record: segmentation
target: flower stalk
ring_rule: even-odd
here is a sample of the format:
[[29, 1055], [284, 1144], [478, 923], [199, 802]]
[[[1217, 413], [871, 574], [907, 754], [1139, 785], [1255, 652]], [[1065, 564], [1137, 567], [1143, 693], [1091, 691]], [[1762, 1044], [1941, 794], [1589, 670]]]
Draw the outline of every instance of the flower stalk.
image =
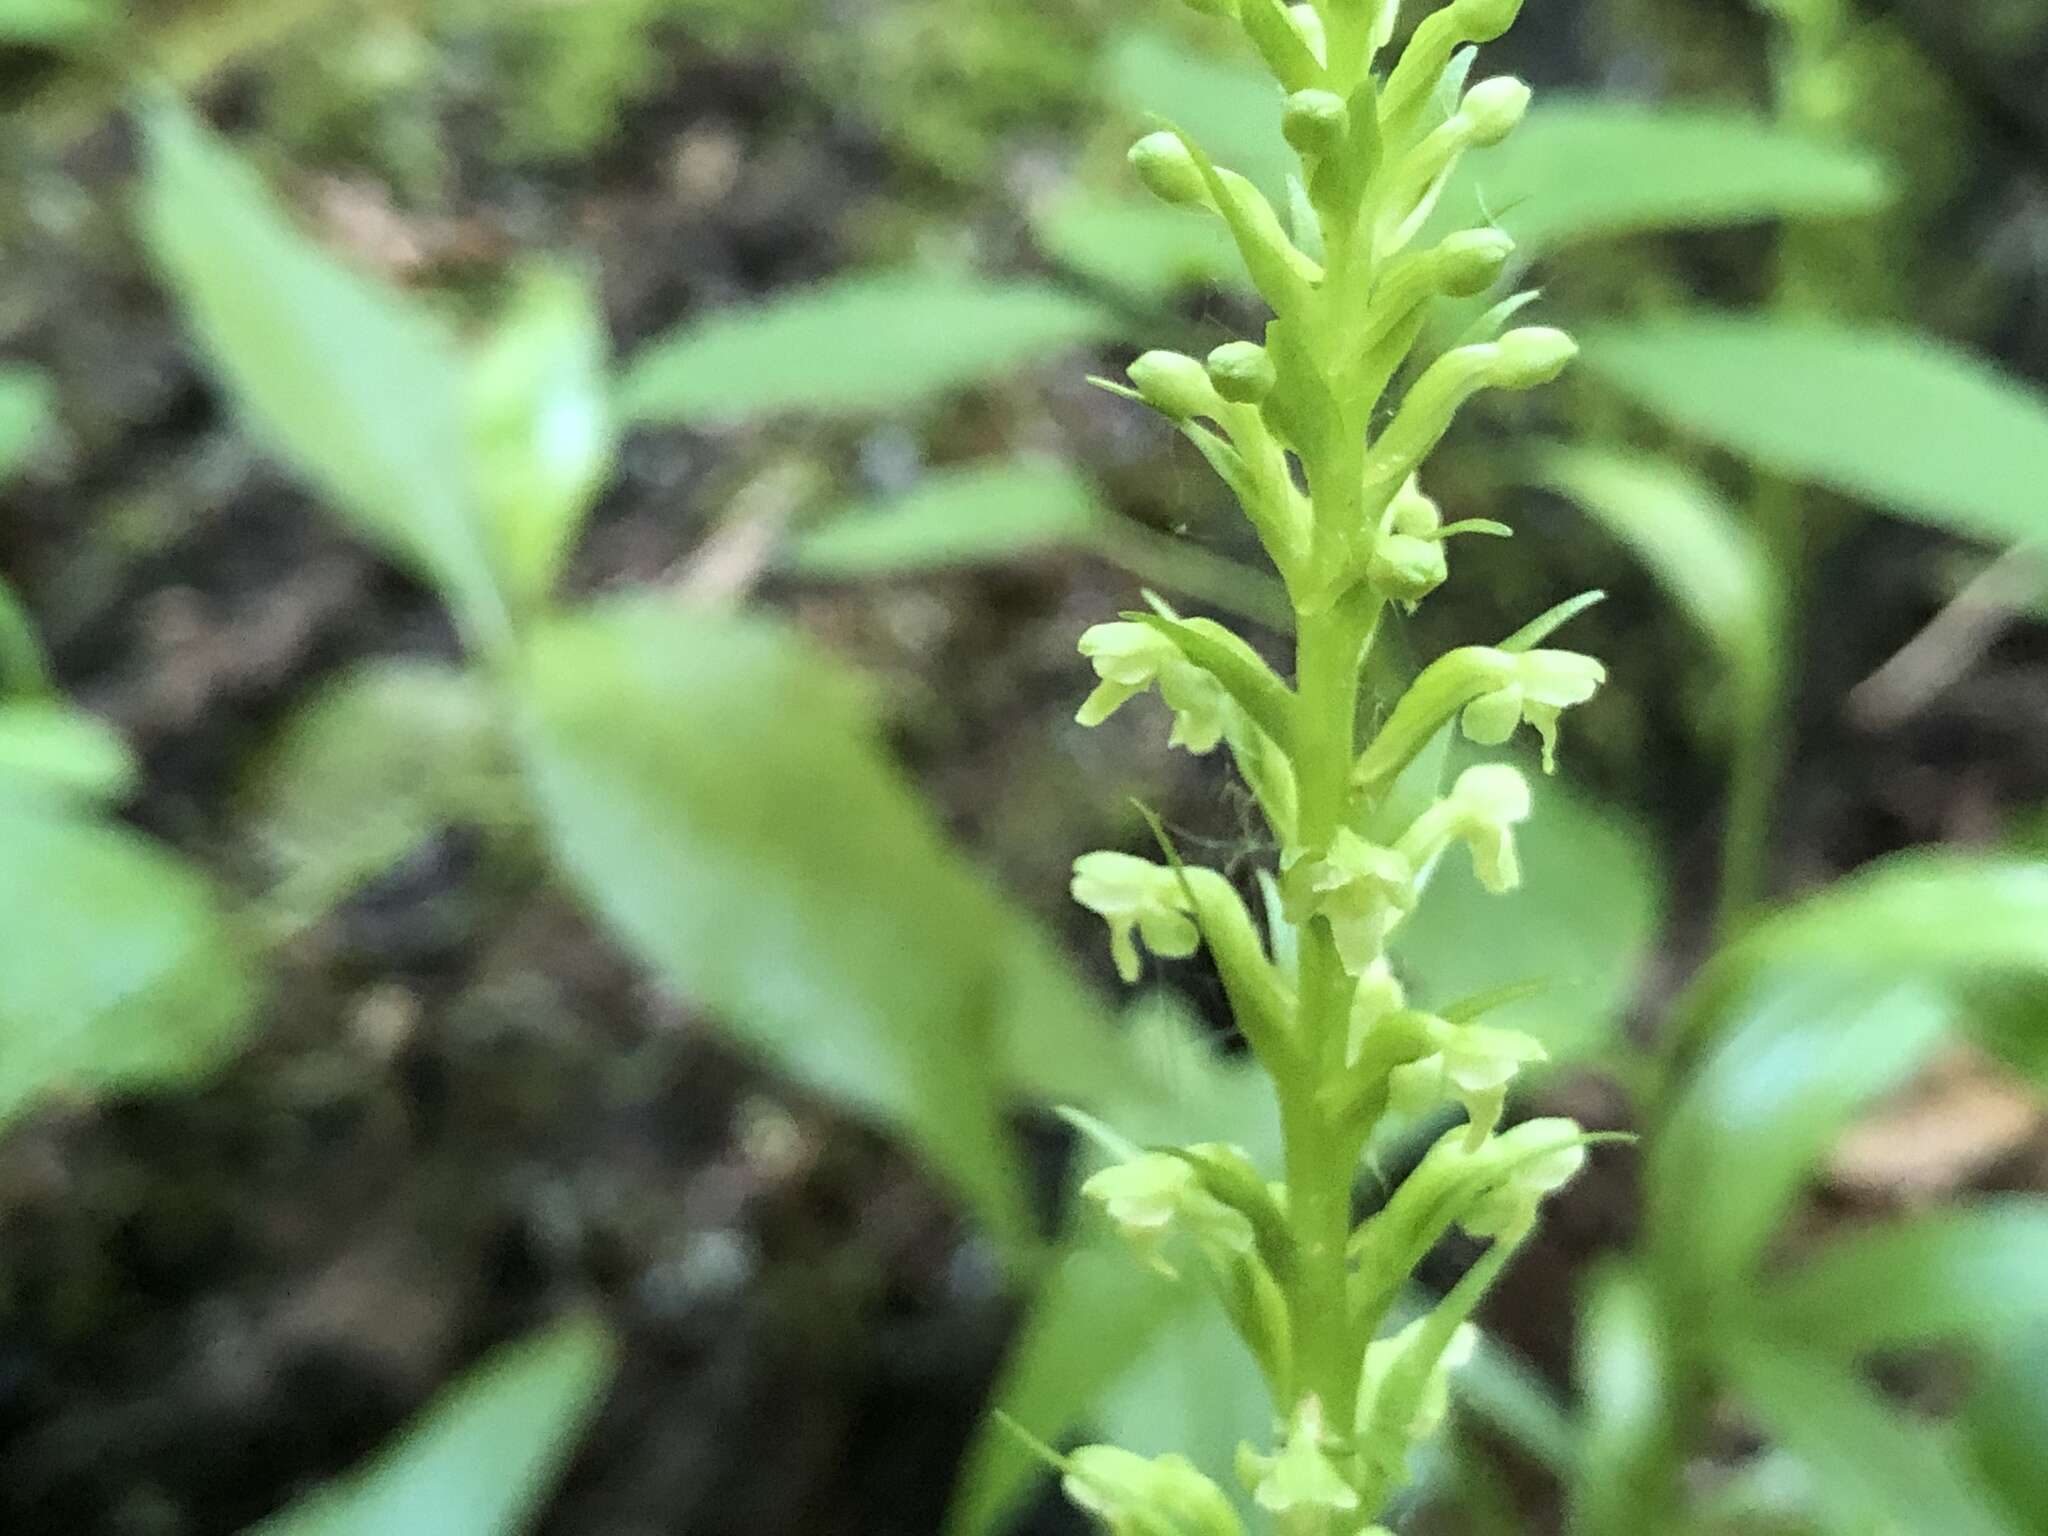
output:
[[[1141, 138], [1130, 155], [1137, 176], [1159, 198], [1221, 219], [1272, 315], [1261, 339], [1230, 342], [1205, 359], [1149, 351], [1108, 389], [1147, 404], [1192, 441], [1231, 488], [1285, 584], [1296, 625], [1292, 684], [1225, 627], [1156, 609], [1091, 629], [1080, 644], [1101, 679], [1078, 717], [1093, 726], [1155, 687], [1172, 717], [1172, 744], [1199, 755], [1224, 748], [1254, 793], [1281, 851], [1274, 887], [1288, 942], [1269, 948], [1237, 889], [1218, 872], [1121, 853], [1091, 853], [1076, 864], [1074, 897], [1106, 920], [1120, 975], [1137, 981], [1146, 955], [1181, 958], [1205, 943], [1278, 1102], [1285, 1165], [1271, 1183], [1240, 1148], [1123, 1148], [1083, 1188], [1150, 1265], [1211, 1284], [1263, 1370], [1274, 1408], [1271, 1443], [1244, 1447], [1237, 1470], [1251, 1504], [1282, 1536], [1357, 1536], [1378, 1529], [1414, 1449], [1442, 1420], [1450, 1373], [1471, 1348], [1470, 1314], [1536, 1219], [1539, 1202], [1575, 1173], [1587, 1138], [1565, 1120], [1500, 1128], [1515, 1073], [1543, 1055], [1531, 1037], [1411, 1006], [1389, 948], [1444, 857], [1466, 857], [1493, 891], [1519, 883], [1514, 831], [1533, 813], [1529, 785], [1516, 767], [1479, 762], [1418, 812], [1400, 817], [1397, 789], [1430, 744], [1451, 732], [1492, 748], [1530, 727], [1552, 769], [1562, 713], [1591, 699], [1606, 675], [1594, 659], [1540, 645], [1583, 604], [1566, 604], [1496, 646], [1469, 646], [1435, 661], [1369, 735], [1362, 730], [1361, 675], [1389, 610], [1411, 611], [1447, 579], [1453, 538], [1511, 531], [1491, 522], [1448, 523], [1422, 486], [1428, 457], [1475, 394], [1538, 387], [1564, 370], [1576, 349], [1561, 331], [1524, 326], [1418, 359], [1438, 299], [1478, 297], [1501, 279], [1514, 247], [1501, 231], [1440, 229], [1442, 197], [1462, 159], [1504, 141], [1528, 111], [1529, 88], [1507, 77], [1466, 85], [1474, 47], [1507, 31], [1521, 0], [1453, 0], [1423, 17], [1396, 53], [1400, 0], [1191, 0], [1197, 10], [1234, 18], [1277, 82], [1276, 109], [1300, 163], [1290, 228], [1264, 193], [1169, 124]], [[1115, 1536], [1189, 1536], [1243, 1529], [1220, 1490], [1181, 1457], [1141, 1463], [1096, 1446], [1068, 1458], [1068, 1488]], [[1364, 1149], [1388, 1115], [1428, 1119], [1458, 1117], [1381, 1209], [1361, 1224], [1353, 1195]], [[1427, 1251], [1455, 1224], [1492, 1245], [1450, 1295], [1398, 1334], [1388, 1318]]]

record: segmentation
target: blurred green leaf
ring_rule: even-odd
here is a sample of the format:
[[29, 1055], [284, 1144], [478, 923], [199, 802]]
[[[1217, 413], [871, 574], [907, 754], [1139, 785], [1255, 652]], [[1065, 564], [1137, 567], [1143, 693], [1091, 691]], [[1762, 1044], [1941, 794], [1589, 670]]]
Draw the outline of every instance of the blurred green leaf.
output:
[[1840, 1365], [1795, 1339], [1772, 1336], [1728, 1342], [1722, 1351], [1736, 1387], [1775, 1438], [1808, 1465], [1827, 1495], [1831, 1510], [1845, 1521], [1866, 1521], [1869, 1529], [1939, 1536], [2023, 1536], [2026, 1528], [2015, 1521], [1955, 1453], [1942, 1430], [1916, 1423], [1880, 1399]]
[[1749, 690], [1765, 689], [1775, 668], [1783, 599], [1781, 582], [1759, 540], [1737, 511], [1714, 488], [1669, 462], [1599, 449], [1547, 446], [1536, 451], [1531, 460], [1535, 482], [1573, 501], [1642, 562], [1717, 650], [1739, 685]]
[[0, 581], [0, 695], [40, 695], [50, 692], [51, 684], [46, 656], [32, 620], [14, 592], [4, 581]]
[[[1396, 962], [1424, 1005], [1443, 1006], [1463, 997], [1535, 980], [1548, 985], [1491, 1013], [1486, 1022], [1535, 1034], [1559, 1063], [1595, 1054], [1608, 1044], [1630, 1001], [1661, 921], [1664, 882], [1648, 836], [1611, 810], [1595, 806], [1552, 779], [1536, 783], [1536, 813], [1517, 836], [1525, 884], [1505, 897], [1487, 894], [1465, 860], [1445, 860], [1413, 916], [1398, 930], [1393, 944]], [[1489, 936], [1482, 946], [1471, 942], [1475, 931]]]
[[55, 405], [54, 394], [47, 377], [32, 369], [14, 366], [0, 366], [0, 481], [12, 475], [32, 451], [53, 418]]
[[1432, 223], [1439, 234], [1497, 220], [1528, 258], [1580, 239], [1744, 223], [1777, 217], [1832, 218], [1871, 212], [1890, 200], [1891, 186], [1883, 167], [1855, 149], [1802, 135], [1759, 118], [1722, 111], [1552, 97], [1537, 102], [1520, 128], [1503, 145], [1464, 158]]
[[1583, 1406], [1581, 1457], [1568, 1484], [1573, 1536], [1635, 1536], [1636, 1532], [1668, 1530], [1676, 1513], [1671, 1507], [1672, 1471], [1684, 1453], [1671, 1417], [1676, 1385], [1666, 1327], [1655, 1291], [1633, 1267], [1610, 1262], [1589, 1277], [1581, 1312], [1576, 1371]]
[[864, 579], [1007, 561], [1053, 549], [1088, 544], [1110, 517], [1085, 481], [1057, 462], [1024, 460], [935, 472], [904, 496], [834, 509], [800, 537], [787, 558], [789, 568], [805, 576]]
[[2048, 526], [2039, 486], [2048, 468], [2048, 396], [1942, 344], [1911, 333], [1809, 320], [1701, 315], [1594, 329], [1581, 338], [1586, 366], [1677, 426], [1788, 478], [1814, 482], [1944, 528], [2003, 544], [2040, 538]]
[[844, 277], [754, 308], [714, 313], [653, 342], [633, 360], [622, 388], [622, 410], [634, 420], [724, 426], [780, 412], [874, 414], [907, 407], [975, 383], [1006, 378], [1024, 367], [1106, 335], [1113, 327], [1107, 314], [1093, 305], [1044, 284], [932, 273], [896, 272]]
[[1584, 1435], [1536, 1367], [1502, 1339], [1483, 1333], [1472, 1358], [1453, 1377], [1452, 1386], [1456, 1401], [1467, 1414], [1506, 1437], [1554, 1473], [1568, 1475], [1582, 1456]]
[[615, 1345], [602, 1325], [587, 1319], [572, 1319], [496, 1352], [438, 1401], [400, 1439], [364, 1468], [254, 1528], [248, 1536], [510, 1536], [530, 1526], [599, 1406], [615, 1364]]
[[35, 788], [76, 796], [88, 801], [117, 802], [131, 793], [141, 771], [131, 752], [117, 733], [91, 715], [61, 703], [43, 699], [0, 701], [0, 787], [10, 780]]
[[1281, 93], [1268, 74], [1248, 65], [1203, 57], [1164, 34], [1138, 30], [1121, 37], [1104, 55], [1104, 91], [1109, 100], [1139, 122], [1170, 121], [1202, 145], [1217, 165], [1246, 176], [1279, 205], [1284, 202], [1287, 178], [1300, 164], [1281, 133]]
[[1868, 1352], [1945, 1343], [1971, 1343], [1993, 1352], [2031, 1328], [2048, 1327], [2048, 1200], [2015, 1197], [1911, 1216], [1831, 1239], [1822, 1251], [1771, 1281], [1756, 1303], [1765, 1329], [1844, 1358]]
[[1046, 254], [1061, 265], [1140, 303], [1164, 304], [1185, 288], [1242, 281], [1242, 269], [1233, 243], [1220, 222], [1204, 214], [1148, 201], [1101, 195], [1077, 187], [1039, 209], [1033, 225]]
[[611, 415], [608, 336], [592, 285], [573, 272], [540, 267], [522, 275], [510, 302], [470, 364], [469, 421], [479, 490], [501, 570], [516, 602], [543, 602], [552, 591], [595, 498], [611, 474], [618, 436]]
[[1651, 1237], [1668, 1294], [1725, 1303], [1739, 1300], [1760, 1257], [1815, 1162], [1861, 1109], [1904, 1082], [1933, 1057], [1952, 1015], [1940, 993], [1925, 986], [1870, 981], [1851, 968], [1814, 963], [1794, 968], [1745, 995], [1741, 1010], [1667, 1111], [1662, 1133], [1650, 1146], [1646, 1194]]
[[75, 43], [110, 27], [125, 9], [110, 0], [5, 0], [0, 6], [0, 41], [49, 47]]
[[2048, 1326], [2037, 1325], [1980, 1360], [1973, 1390], [1961, 1413], [1961, 1435], [1972, 1466], [1995, 1491], [2026, 1531], [2048, 1530], [2048, 1457], [2041, 1452], [2048, 1443]]
[[456, 666], [402, 659], [367, 662], [326, 687], [292, 719], [266, 751], [242, 789], [243, 807], [280, 878], [271, 900], [290, 921], [313, 920], [393, 866], [451, 822], [489, 823], [519, 796], [490, 694], [476, 676]]
[[1920, 852], [1896, 857], [1762, 921], [1710, 961], [1675, 1007], [1679, 1049], [1705, 1054], [1667, 1116], [1649, 1168], [1650, 1225], [1673, 1283], [1722, 1288], [1742, 1284], [1814, 1161], [1861, 1108], [1911, 1076], [1929, 1057], [1953, 1022], [1972, 1023], [1968, 997], [1987, 977], [2048, 973], [2048, 862]]
[[1001, 1232], [1025, 1228], [1018, 1174], [1001, 1119], [1000, 987], [1008, 977], [1005, 936], [1016, 924], [967, 869], [880, 752], [860, 694], [830, 660], [775, 627], [645, 601], [554, 623], [536, 635], [524, 680], [524, 753], [543, 819], [560, 865], [601, 915], [683, 994], [797, 1077], [898, 1125]]
[[[1206, 1296], [1147, 1271], [1125, 1250], [1085, 1236], [1075, 1239], [1037, 1291], [995, 1388], [991, 1406], [1048, 1444], [1065, 1440], [1104, 1395], [1143, 1359], [1172, 1315], [1193, 1305], [1213, 1305]], [[981, 1418], [967, 1452], [942, 1536], [1000, 1536], [1020, 1502], [1050, 1469], [991, 1413]]]
[[161, 101], [145, 112], [146, 168], [141, 223], [156, 260], [233, 401], [255, 432], [296, 467], [366, 536], [435, 581], [476, 639], [498, 639], [509, 623], [492, 569], [492, 554], [471, 483], [461, 358], [450, 337], [421, 308], [336, 261], [300, 233], [254, 172], [181, 106]]
[[254, 999], [254, 976], [214, 892], [199, 874], [151, 841], [91, 819], [56, 802], [21, 796], [0, 821], [0, 1000], [0, 1125], [51, 1091], [117, 1090], [190, 1080], [217, 1066], [238, 1045]]
[[1186, 1304], [1170, 1312], [1150, 1337], [1134, 1364], [1113, 1383], [1090, 1416], [1091, 1429], [1103, 1441], [1146, 1456], [1184, 1454], [1248, 1513], [1248, 1499], [1235, 1473], [1235, 1454], [1241, 1443], [1266, 1444], [1272, 1439], [1274, 1412], [1254, 1359], [1213, 1297], [1196, 1290]]

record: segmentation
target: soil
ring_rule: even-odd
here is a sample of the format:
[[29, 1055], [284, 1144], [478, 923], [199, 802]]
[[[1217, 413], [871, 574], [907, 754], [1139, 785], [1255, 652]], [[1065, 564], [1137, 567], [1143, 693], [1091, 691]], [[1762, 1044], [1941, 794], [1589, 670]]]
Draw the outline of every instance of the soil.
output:
[[[596, 1304], [628, 1340], [622, 1377], [539, 1529], [548, 1536], [930, 1533], [1017, 1313], [982, 1242], [887, 1140], [767, 1075], [638, 971], [526, 862], [451, 832], [284, 949], [255, 1047], [203, 1090], [45, 1113], [0, 1146], [0, 1527], [15, 1536], [226, 1536], [362, 1457], [480, 1353], [570, 1305]], [[117, 218], [127, 146], [110, 124], [47, 166], [18, 167], [10, 195], [38, 213], [7, 233], [0, 342], [58, 379], [66, 440], [3, 500], [0, 569], [36, 614], [67, 692], [114, 723], [145, 755], [148, 786], [126, 815], [247, 888], [261, 870], [236, 790], [256, 752], [325, 679], [369, 656], [454, 654], [454, 639], [429, 596], [349, 542], [224, 422]], [[1016, 209], [941, 186], [771, 52], [712, 55], [681, 37], [669, 75], [598, 155], [537, 173], [460, 155], [454, 195], [431, 219], [396, 212], [376, 185], [337, 171], [293, 189], [329, 228], [403, 276], [479, 282], [508, 251], [587, 252], [622, 350], [696, 311], [818, 277], [859, 260], [910, 207], [1016, 245]], [[1099, 946], [1061, 900], [1062, 871], [1116, 816], [1049, 744], [1073, 689], [1072, 636], [1122, 603], [1123, 575], [1079, 559], [854, 593], [771, 587], [763, 595], [882, 673], [903, 708], [902, 752], [960, 836], [1107, 981]], [[1873, 733], [1839, 701], [1924, 626], [1946, 596], [1927, 574], [1955, 552], [1936, 534], [1859, 520], [1820, 571], [1775, 879], [1801, 890], [1906, 844], [2006, 838], [2048, 797], [2048, 630], [2015, 621], [1937, 697]], [[1589, 647], [1624, 655], [1630, 730], [1590, 750], [1585, 771], [1660, 828], [1678, 871], [1675, 921], [1642, 1006], [1645, 1028], [1700, 951], [1708, 912], [1715, 777], [1688, 720], [1699, 668], [1643, 581], [1613, 552], [1567, 536], [1555, 546], [1560, 583], [1616, 589]], [[593, 592], [660, 577], [687, 562], [739, 485], [791, 452], [858, 480], [906, 452], [899, 428], [866, 433], [636, 438], [578, 561], [577, 585]], [[1588, 1263], [1632, 1239], [1635, 1173], [1624, 1151], [1571, 1191], [1503, 1294], [1497, 1326], [1560, 1382], [1568, 1375], [1570, 1298]], [[1964, 107], [2004, 174], [1980, 173], [1979, 229], [2039, 208], [2042, 126], [2001, 53], [1900, 5], [1969, 84]], [[1052, 387], [1042, 422], [1110, 487], [1189, 483], [1187, 465], [1104, 435], [1077, 393]], [[1627, 69], [1575, 6], [1534, 7], [1515, 63], [1538, 80], [1595, 81]], [[1182, 759], [1128, 764], [1182, 826], [1234, 836], [1224, 784]], [[2034, 378], [2048, 377], [2047, 286], [1985, 309], [2032, 326], [1977, 337]], [[2048, 1150], [2037, 1125], [1947, 1180], [2002, 1187], [2048, 1186]], [[933, 433], [958, 450], [1017, 432], [1011, 397], [964, 402]], [[1558, 1103], [1601, 1127], [1626, 1124], [1618, 1094], [1589, 1079], [1559, 1086]], [[1895, 1179], [1844, 1179], [1836, 1214], [1899, 1199]], [[1049, 1501], [1028, 1530], [1080, 1528]]]

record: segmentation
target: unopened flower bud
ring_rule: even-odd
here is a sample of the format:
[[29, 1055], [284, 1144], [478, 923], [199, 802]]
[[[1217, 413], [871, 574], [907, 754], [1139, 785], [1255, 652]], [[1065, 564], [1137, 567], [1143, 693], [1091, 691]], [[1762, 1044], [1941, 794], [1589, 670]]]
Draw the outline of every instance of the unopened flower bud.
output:
[[1412, 475], [1394, 499], [1390, 509], [1393, 529], [1397, 533], [1420, 539], [1435, 536], [1442, 527], [1442, 515], [1438, 503], [1421, 490], [1418, 480]]
[[1317, 88], [1295, 92], [1287, 99], [1283, 121], [1283, 130], [1289, 143], [1303, 156], [1320, 156], [1335, 152], [1344, 145], [1350, 130], [1350, 113], [1343, 99], [1334, 93]]
[[1439, 588], [1448, 578], [1447, 561], [1442, 541], [1400, 533], [1390, 533], [1378, 539], [1368, 566], [1368, 579], [1375, 590], [1405, 604], [1418, 602]]
[[1273, 360], [1264, 347], [1249, 341], [1236, 341], [1220, 346], [1210, 353], [1207, 362], [1207, 373], [1217, 393], [1231, 403], [1257, 405], [1270, 396], [1277, 383], [1277, 371]]
[[1565, 332], [1549, 327], [1526, 327], [1507, 332], [1495, 344], [1498, 354], [1491, 381], [1496, 387], [1506, 389], [1530, 389], [1551, 382], [1578, 356], [1578, 344]]
[[1129, 162], [1149, 191], [1166, 203], [1176, 206], [1203, 206], [1209, 201], [1209, 192], [1199, 167], [1183, 141], [1173, 132], [1159, 131], [1138, 140], [1129, 152]]
[[1458, 35], [1468, 42], [1481, 43], [1494, 41], [1507, 32], [1519, 16], [1524, 0], [1455, 0], [1450, 8]]
[[1492, 147], [1504, 141], [1522, 121], [1528, 110], [1532, 93], [1527, 84], [1515, 78], [1503, 76], [1482, 81], [1467, 92], [1457, 113], [1465, 126], [1466, 142], [1473, 147]]
[[1221, 401], [1204, 365], [1184, 354], [1155, 349], [1142, 355], [1130, 366], [1127, 374], [1145, 402], [1176, 422], [1217, 414]]
[[1453, 234], [1440, 243], [1433, 254], [1436, 263], [1435, 274], [1438, 292], [1450, 297], [1465, 298], [1484, 293], [1496, 283], [1515, 249], [1515, 241], [1498, 229], [1474, 229]]

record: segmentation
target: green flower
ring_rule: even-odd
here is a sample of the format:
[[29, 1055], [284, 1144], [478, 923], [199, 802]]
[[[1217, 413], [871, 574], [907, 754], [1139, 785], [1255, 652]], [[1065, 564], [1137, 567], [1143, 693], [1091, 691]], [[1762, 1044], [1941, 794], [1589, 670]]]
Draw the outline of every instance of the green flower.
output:
[[1138, 857], [1102, 850], [1076, 860], [1070, 890], [1076, 903], [1104, 918], [1110, 927], [1112, 952], [1119, 974], [1126, 983], [1136, 983], [1142, 972], [1134, 936], [1141, 936], [1152, 953], [1169, 958], [1184, 958], [1196, 952], [1200, 938], [1183, 881], [1174, 871]]
[[1164, 1245], [1177, 1233], [1191, 1237], [1207, 1254], [1223, 1260], [1252, 1251], [1255, 1236], [1249, 1218], [1204, 1189], [1198, 1170], [1187, 1159], [1165, 1153], [1147, 1153], [1099, 1171], [1082, 1185], [1081, 1195], [1098, 1203], [1120, 1235], [1150, 1266], [1169, 1276], [1176, 1272], [1163, 1258]]
[[1415, 902], [1416, 867], [1401, 851], [1370, 843], [1349, 828], [1339, 829], [1324, 858], [1304, 868], [1297, 885], [1306, 889], [1308, 909], [1326, 918], [1346, 970], [1360, 976], [1381, 956], [1387, 936]]
[[1542, 1043], [1525, 1033], [1476, 1025], [1456, 1025], [1433, 1017], [1427, 1025], [1435, 1051], [1394, 1070], [1389, 1079], [1390, 1102], [1397, 1111], [1411, 1115], [1425, 1114], [1446, 1100], [1455, 1099], [1465, 1107], [1469, 1126], [1468, 1145], [1476, 1149], [1498, 1125], [1510, 1083], [1522, 1066], [1548, 1059]]
[[[1417, 1358], [1418, 1352], [1430, 1348], [1427, 1317], [1416, 1319], [1394, 1335], [1374, 1341], [1366, 1349], [1356, 1421], [1360, 1437], [1389, 1433], [1404, 1437], [1411, 1446], [1435, 1434], [1448, 1412], [1450, 1376], [1471, 1360], [1477, 1346], [1478, 1330], [1469, 1323], [1459, 1325], [1440, 1355], [1430, 1362]], [[1400, 1402], [1396, 1394], [1411, 1398]]]
[[1102, 681], [1079, 710], [1076, 720], [1085, 727], [1100, 725], [1127, 702], [1156, 684], [1176, 718], [1169, 742], [1199, 756], [1212, 751], [1223, 741], [1235, 708], [1225, 689], [1207, 672], [1190, 662], [1168, 636], [1146, 625], [1127, 621], [1093, 626], [1082, 637], [1078, 650], [1092, 661]]
[[1226, 1496], [1185, 1458], [1175, 1453], [1149, 1459], [1115, 1447], [1096, 1444], [1075, 1450], [1064, 1462], [1063, 1490], [1076, 1506], [1096, 1518], [1112, 1536], [1243, 1536], [1242, 1525]]
[[[1529, 1228], [1543, 1199], [1568, 1183], [1583, 1168], [1587, 1155], [1584, 1143], [1574, 1140], [1531, 1157], [1525, 1157], [1513, 1162], [1505, 1179], [1481, 1197], [1459, 1219], [1458, 1224], [1472, 1237], [1496, 1239], [1515, 1236]], [[1512, 1135], [1520, 1135], [1535, 1127], [1549, 1128], [1543, 1133], [1552, 1135], [1559, 1126], [1577, 1134], [1577, 1125], [1567, 1121], [1532, 1121], [1516, 1127]]]
[[1283, 1517], [1300, 1511], [1348, 1512], [1358, 1509], [1359, 1494], [1344, 1478], [1327, 1451], [1323, 1410], [1319, 1399], [1312, 1396], [1303, 1400], [1290, 1421], [1288, 1436], [1276, 1456], [1240, 1455], [1240, 1472], [1261, 1507]]
[[1463, 710], [1463, 731], [1470, 740], [1483, 745], [1498, 745], [1507, 741], [1524, 721], [1536, 728], [1542, 740], [1545, 772], [1555, 771], [1558, 718], [1563, 709], [1588, 702], [1607, 678], [1604, 666], [1592, 657], [1565, 651], [1538, 650], [1512, 656], [1512, 677], [1501, 687], [1475, 699]]
[[1476, 873], [1487, 890], [1502, 894], [1520, 884], [1520, 870], [1512, 830], [1531, 816], [1533, 805], [1527, 782], [1514, 768], [1498, 764], [1481, 764], [1463, 772], [1450, 793], [1422, 814], [1400, 840], [1398, 850], [1416, 870], [1426, 869], [1451, 842], [1463, 840], [1469, 848]]

